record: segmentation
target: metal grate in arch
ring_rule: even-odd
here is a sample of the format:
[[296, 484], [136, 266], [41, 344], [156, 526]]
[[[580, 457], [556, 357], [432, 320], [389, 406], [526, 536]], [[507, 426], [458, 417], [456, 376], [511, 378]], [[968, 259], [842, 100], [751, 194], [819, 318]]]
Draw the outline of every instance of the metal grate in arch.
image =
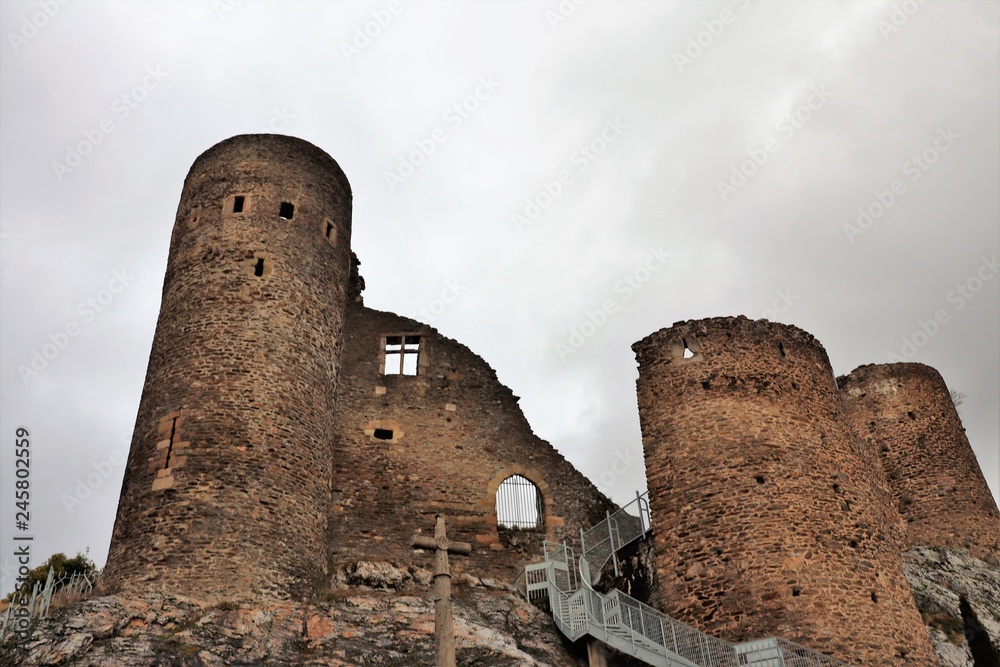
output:
[[535, 529], [541, 527], [544, 519], [544, 513], [542, 496], [537, 486], [528, 479], [520, 475], [512, 475], [502, 482], [496, 492], [496, 510], [498, 525], [498, 529]]

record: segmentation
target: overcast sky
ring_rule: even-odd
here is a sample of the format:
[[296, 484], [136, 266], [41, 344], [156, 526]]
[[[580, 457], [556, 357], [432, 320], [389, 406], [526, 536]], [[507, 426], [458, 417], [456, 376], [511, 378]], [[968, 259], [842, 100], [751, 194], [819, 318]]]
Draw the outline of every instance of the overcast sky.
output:
[[104, 563], [158, 310], [171, 229], [185, 173], [201, 151], [234, 134], [275, 131], [307, 139], [334, 156], [354, 186], [353, 247], [362, 261], [367, 305], [424, 320], [482, 355], [517, 396], [535, 430], [619, 502], [645, 487], [630, 344], [679, 320], [742, 314], [796, 324], [823, 342], [837, 375], [896, 356], [939, 368], [949, 386], [969, 395], [960, 412], [994, 495], [1000, 486], [997, 407], [1000, 403], [1000, 306], [997, 255], [1000, 250], [1000, 64], [997, 2], [561, 2], [281, 2], [222, 0], [105, 3], [49, 2], [0, 2], [0, 231], [2, 320], [0, 442], [0, 589], [9, 590], [15, 527], [13, 459], [18, 425], [31, 431], [31, 519], [36, 564], [55, 551], [83, 551]]

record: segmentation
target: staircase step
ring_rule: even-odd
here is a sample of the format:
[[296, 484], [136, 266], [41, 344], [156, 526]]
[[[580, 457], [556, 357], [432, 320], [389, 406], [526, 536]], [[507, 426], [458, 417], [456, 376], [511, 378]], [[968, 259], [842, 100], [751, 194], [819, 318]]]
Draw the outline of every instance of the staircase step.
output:
[[[545, 589], [557, 628], [571, 640], [575, 641], [588, 634], [627, 654], [651, 665], [677, 667], [769, 667], [786, 658], [792, 658], [795, 667], [850, 667], [845, 664], [781, 639], [768, 639], [736, 645], [700, 632], [675, 620], [619, 591], [606, 595], [594, 591], [590, 586], [590, 570], [598, 561], [588, 562], [588, 554], [603, 560], [597, 569], [611, 558], [611, 554], [645, 534], [645, 525], [641, 518], [625, 514], [622, 509], [590, 530], [594, 533], [608, 532], [609, 538], [588, 550], [585, 543], [578, 570], [585, 574], [581, 585], [568, 575], [567, 565], [572, 559], [572, 550], [563, 545], [546, 544]], [[676, 653], [652, 638], [630, 628], [625, 621], [659, 635], [657, 624], [663, 630], [666, 642], [693, 656], [689, 658]], [[588, 610], [587, 603], [600, 610], [604, 625]], [[542, 571], [538, 563], [531, 567], [533, 572]], [[641, 505], [643, 495], [635, 501]], [[557, 582], [556, 570], [562, 574]]]

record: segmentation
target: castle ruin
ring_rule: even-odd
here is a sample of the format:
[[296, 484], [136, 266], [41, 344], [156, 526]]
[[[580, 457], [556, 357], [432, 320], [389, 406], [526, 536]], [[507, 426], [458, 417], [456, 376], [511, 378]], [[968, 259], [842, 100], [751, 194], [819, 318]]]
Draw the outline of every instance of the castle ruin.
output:
[[[448, 515], [449, 537], [476, 545], [461, 569], [511, 581], [528, 560], [539, 559], [545, 542], [571, 541], [617, 508], [551, 446], [534, 435], [511, 392], [482, 358], [423, 323], [363, 306], [358, 261], [350, 249], [352, 189], [336, 161], [308, 142], [281, 135], [241, 135], [221, 142], [198, 157], [186, 178], [173, 230], [163, 296], [101, 590], [104, 594], [162, 592], [211, 604], [229, 600], [265, 601], [304, 599], [323, 588], [334, 566], [353, 560], [411, 560], [413, 529], [433, 526], [435, 514]], [[943, 382], [935, 370], [918, 364], [864, 366], [837, 381], [821, 343], [796, 327], [733, 317], [677, 323], [634, 344], [639, 366], [637, 390], [650, 500], [657, 590], [648, 602], [695, 628], [737, 643], [775, 634], [853, 665], [937, 665], [936, 659], [899, 562], [907, 546], [958, 547], [995, 563], [1000, 553], [1000, 517]], [[520, 510], [511, 518], [498, 514], [497, 495], [513, 481]]]

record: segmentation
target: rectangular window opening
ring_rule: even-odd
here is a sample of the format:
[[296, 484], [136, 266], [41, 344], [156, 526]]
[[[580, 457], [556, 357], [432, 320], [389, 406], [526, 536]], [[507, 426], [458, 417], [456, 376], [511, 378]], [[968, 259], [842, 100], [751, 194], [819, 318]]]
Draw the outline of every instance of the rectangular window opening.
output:
[[235, 196], [233, 203], [233, 213], [239, 213], [243, 212], [244, 208], [245, 196]]
[[335, 238], [335, 227], [331, 222], [327, 221], [325, 228], [325, 237], [334, 242]]
[[385, 340], [385, 358], [384, 375], [407, 375], [414, 376], [418, 375], [419, 359], [420, 336], [408, 335], [406, 336], [388, 336]]
[[393, 430], [387, 429], [375, 429], [373, 434], [376, 439], [385, 440], [392, 440], [394, 434]]
[[262, 277], [264, 273], [264, 259], [258, 257], [254, 269], [254, 275], [257, 277]]
[[279, 217], [283, 219], [289, 220], [293, 218], [294, 210], [294, 205], [288, 202], [281, 202], [279, 210]]

